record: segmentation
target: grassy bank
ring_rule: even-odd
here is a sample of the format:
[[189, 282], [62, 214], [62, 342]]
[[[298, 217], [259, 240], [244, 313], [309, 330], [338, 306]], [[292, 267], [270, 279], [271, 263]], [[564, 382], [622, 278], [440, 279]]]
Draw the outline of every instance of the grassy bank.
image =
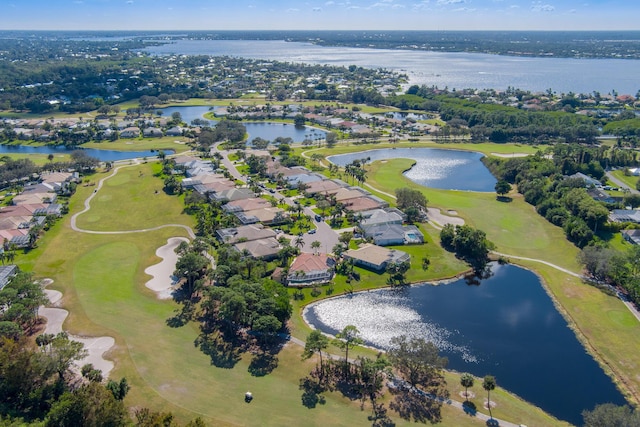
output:
[[[509, 254], [544, 260], [576, 272], [581, 271], [576, 259], [578, 250], [566, 240], [561, 229], [550, 224], [517, 194], [511, 194], [512, 202], [498, 202], [494, 193], [476, 193], [427, 189], [412, 183], [401, 174], [413, 162], [403, 158], [382, 163], [377, 162], [370, 169], [368, 182], [384, 191], [393, 192], [394, 188], [389, 183], [421, 189], [429, 200], [429, 204], [445, 210], [454, 210], [470, 224], [485, 231], [489, 239], [495, 243], [498, 251]], [[614, 374], [614, 378], [634, 403], [640, 401], [640, 355], [637, 351], [637, 343], [640, 338], [640, 330], [636, 319], [618, 298], [610, 296], [591, 286], [584, 284], [578, 279], [540, 263], [515, 261], [532, 269], [541, 275], [562, 312], [578, 333], [579, 338], [607, 371]]]

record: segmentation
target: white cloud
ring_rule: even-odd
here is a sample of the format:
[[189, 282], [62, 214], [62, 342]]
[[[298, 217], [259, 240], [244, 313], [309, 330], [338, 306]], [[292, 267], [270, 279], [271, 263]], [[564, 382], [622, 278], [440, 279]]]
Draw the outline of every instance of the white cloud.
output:
[[458, 4], [462, 4], [466, 3], [466, 0], [437, 0], [437, 4], [440, 5], [447, 5]]
[[299, 9], [295, 8], [290, 8], [285, 11], [288, 13], [296, 13], [300, 11]]
[[539, 1], [532, 3], [531, 10], [535, 12], [553, 12], [556, 8], [552, 5], [548, 4], [544, 4], [540, 1]]
[[316, 12], [322, 12], [322, 8], [320, 7], [315, 7], [311, 9], [313, 10], [311, 11]]
[[474, 12], [478, 9], [473, 8], [461, 7], [463, 8], [458, 8], [451, 10], [454, 12]]

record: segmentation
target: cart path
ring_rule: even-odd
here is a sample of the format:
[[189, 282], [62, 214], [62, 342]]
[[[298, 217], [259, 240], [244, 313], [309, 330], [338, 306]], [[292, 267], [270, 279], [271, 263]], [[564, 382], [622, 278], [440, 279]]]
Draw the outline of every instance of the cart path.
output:
[[100, 231], [84, 229], [77, 226], [77, 218], [81, 215], [89, 211], [91, 207], [91, 201], [98, 193], [103, 186], [105, 181], [115, 176], [120, 169], [127, 167], [136, 166], [140, 164], [139, 159], [134, 159], [133, 163], [126, 165], [122, 165], [114, 168], [112, 173], [99, 181], [95, 189], [84, 202], [84, 209], [71, 217], [71, 221], [70, 224], [73, 231], [91, 234], [114, 235], [133, 233], [141, 233], [159, 230], [165, 228], [181, 228], [185, 229], [192, 240], [196, 237], [191, 227], [182, 224], [172, 223], [149, 228], [132, 230], [108, 231]]

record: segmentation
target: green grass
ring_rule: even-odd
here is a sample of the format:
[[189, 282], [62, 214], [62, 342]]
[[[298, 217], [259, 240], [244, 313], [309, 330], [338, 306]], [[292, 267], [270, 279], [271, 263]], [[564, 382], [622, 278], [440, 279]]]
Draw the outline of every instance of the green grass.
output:
[[[41, 166], [50, 163], [48, 159], [48, 154], [44, 154], [30, 153], [26, 154], [12, 153], [5, 153], [0, 156], [2, 157], [6, 156], [13, 160], [22, 159], [28, 159], [32, 161], [35, 165]], [[54, 157], [53, 162], [67, 162], [71, 160], [70, 154], [55, 154]]]
[[[91, 142], [83, 144], [82, 147], [108, 150], [129, 151], [167, 150], [172, 150], [178, 152], [191, 150], [189, 146], [185, 144], [186, 139], [182, 137], [162, 137], [160, 138], [149, 138], [127, 139], [121, 139], [114, 141]], [[174, 141], [179, 141], [182, 143], [177, 143]]]
[[[121, 168], [117, 174], [104, 182], [104, 191], [100, 191], [92, 200], [90, 211], [79, 216], [76, 224], [81, 228], [102, 231], [110, 231], [144, 229], [155, 227], [165, 224], [174, 223], [193, 224], [193, 218], [183, 213], [183, 208], [175, 201], [176, 197], [167, 195], [162, 189], [163, 185], [162, 180], [153, 177], [153, 163], [147, 163], [141, 165]], [[96, 175], [92, 178], [94, 183], [112, 173], [111, 172]]]
[[393, 194], [394, 190], [400, 186], [418, 189], [424, 193], [431, 207], [437, 207], [444, 211], [453, 210], [469, 224], [486, 232], [489, 239], [496, 244], [498, 252], [542, 259], [579, 272], [579, 267], [576, 260], [578, 250], [565, 239], [563, 231], [558, 227], [552, 225], [536, 213], [532, 206], [526, 203], [520, 195], [513, 193], [511, 202], [497, 202], [495, 193], [485, 193], [441, 190], [426, 188], [414, 183], [400, 173], [412, 165], [413, 161], [406, 159], [393, 159], [385, 163], [377, 162], [370, 166], [368, 183], [379, 189]]
[[634, 176], [629, 176], [625, 175], [623, 170], [614, 170], [616, 171], [612, 171], [612, 175], [618, 179], [626, 184], [633, 189], [635, 189], [637, 183], [640, 178], [640, 177]]

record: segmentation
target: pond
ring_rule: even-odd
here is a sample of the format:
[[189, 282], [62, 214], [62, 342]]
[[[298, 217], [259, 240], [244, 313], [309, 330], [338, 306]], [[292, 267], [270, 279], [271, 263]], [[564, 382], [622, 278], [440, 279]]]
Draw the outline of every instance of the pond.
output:
[[[248, 135], [248, 144], [255, 138], [259, 137], [268, 141], [272, 141], [279, 137], [290, 138], [295, 142], [301, 142], [308, 138], [313, 141], [316, 138], [325, 137], [326, 133], [322, 130], [306, 126], [302, 127], [296, 127], [292, 124], [263, 121], [255, 122], [241, 122], [246, 127]], [[197, 106], [178, 106], [176, 107], [169, 107], [158, 110], [163, 112], [163, 117], [170, 117], [172, 113], [177, 112], [181, 114], [183, 121], [189, 124], [195, 119], [205, 119], [203, 115], [219, 107]], [[218, 121], [208, 120], [212, 126]]]
[[484, 155], [476, 152], [430, 148], [399, 148], [397, 149], [380, 149], [340, 155], [331, 156], [326, 159], [339, 166], [344, 166], [358, 159], [368, 158], [372, 161], [405, 158], [416, 160], [416, 164], [408, 171], [404, 173], [406, 177], [423, 186], [440, 189], [491, 192], [495, 191], [496, 180], [480, 160]]
[[[76, 150], [81, 150], [88, 155], [104, 162], [111, 161], [126, 160], [136, 158], [153, 157], [159, 154], [155, 151], [118, 151], [76, 147], [70, 148], [63, 146], [36, 146], [14, 145], [6, 145], [0, 144], [0, 155], [5, 154], [61, 154], [70, 153]], [[172, 150], [163, 150], [167, 153], [172, 153]]]
[[[403, 335], [424, 338], [435, 343], [449, 360], [448, 368], [461, 372], [469, 372], [477, 376], [494, 375], [499, 385], [557, 417], [577, 425], [582, 425], [581, 412], [601, 403], [626, 404], [624, 398], [601, 368], [585, 350], [556, 308], [534, 273], [516, 266], [493, 264], [493, 274], [489, 279], [471, 281], [463, 279], [437, 286], [426, 284], [395, 289], [377, 290], [329, 299], [307, 307], [304, 312], [305, 320], [319, 330], [333, 335], [349, 324], [357, 326], [367, 344], [382, 349], [388, 348], [392, 337]], [[481, 385], [476, 384], [473, 391], [482, 392]]]

